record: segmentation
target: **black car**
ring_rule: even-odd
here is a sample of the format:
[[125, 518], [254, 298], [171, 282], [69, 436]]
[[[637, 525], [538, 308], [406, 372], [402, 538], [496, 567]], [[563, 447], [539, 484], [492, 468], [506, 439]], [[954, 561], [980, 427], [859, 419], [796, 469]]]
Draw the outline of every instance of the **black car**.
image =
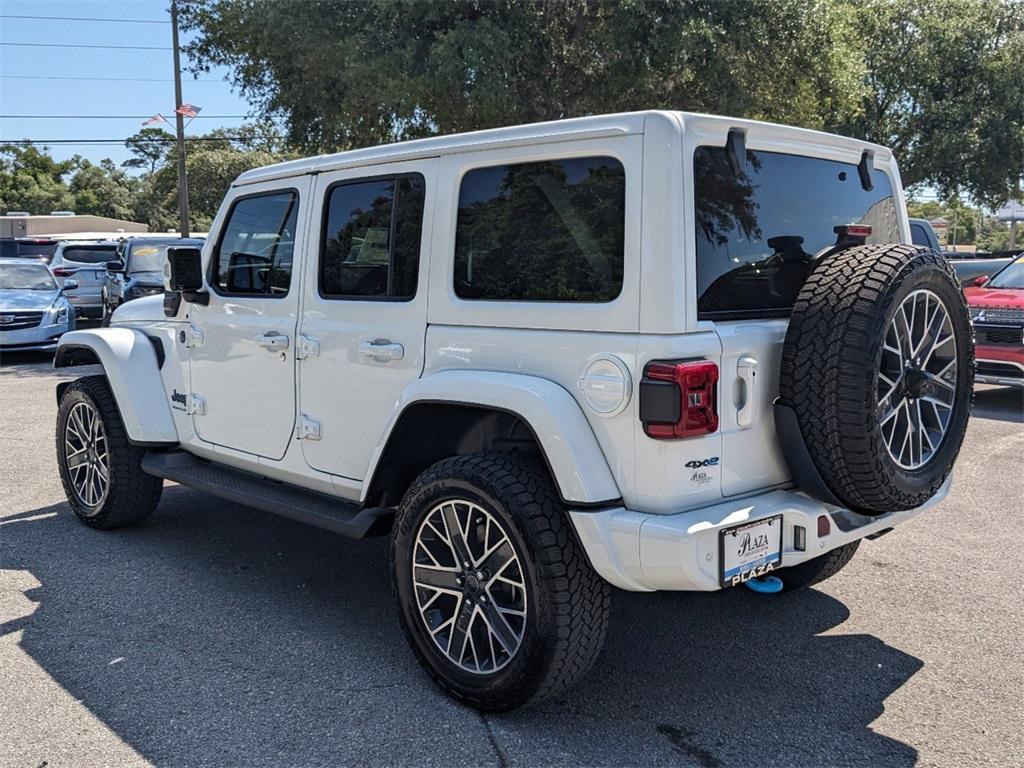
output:
[[176, 246], [201, 247], [204, 241], [200, 238], [186, 238], [170, 237], [164, 238], [147, 237], [124, 239], [118, 247], [115, 260], [107, 264], [106, 278], [102, 291], [103, 296], [104, 322], [108, 322], [114, 310], [123, 303], [137, 298], [163, 293], [163, 267], [169, 247]]

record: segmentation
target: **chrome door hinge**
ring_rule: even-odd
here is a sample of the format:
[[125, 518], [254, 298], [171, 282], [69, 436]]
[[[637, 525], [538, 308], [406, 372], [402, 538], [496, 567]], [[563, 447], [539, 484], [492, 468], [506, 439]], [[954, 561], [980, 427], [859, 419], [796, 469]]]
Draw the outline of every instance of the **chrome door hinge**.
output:
[[304, 335], [299, 335], [297, 342], [295, 353], [297, 359], [301, 360], [319, 356], [320, 352], [320, 346], [317, 339]]
[[190, 394], [187, 399], [186, 404], [186, 413], [190, 415], [206, 415], [206, 401], [204, 397], [194, 394]]
[[296, 428], [296, 439], [321, 440], [321, 423], [305, 414], [301, 414], [300, 420]]
[[182, 329], [179, 333], [179, 340], [185, 347], [190, 349], [195, 348], [200, 348], [204, 346], [205, 338], [203, 332], [197, 327], [191, 325], [186, 329]]

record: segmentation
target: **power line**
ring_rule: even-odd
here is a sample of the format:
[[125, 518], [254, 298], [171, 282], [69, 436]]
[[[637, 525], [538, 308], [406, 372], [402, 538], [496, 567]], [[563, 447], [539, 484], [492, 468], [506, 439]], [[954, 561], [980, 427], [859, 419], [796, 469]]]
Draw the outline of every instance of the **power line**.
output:
[[[174, 81], [170, 78], [143, 78], [121, 77], [100, 77], [78, 76], [49, 76], [15, 75], [0, 74], [0, 79], [50, 80], [87, 81], [120, 82], [156, 82], [167, 83]], [[188, 81], [190, 83], [224, 83], [223, 79], [209, 78], [202, 78]]]
[[0, 18], [9, 19], [44, 20], [78, 21], [95, 22], [130, 23], [153, 24], [167, 24], [171, 22], [165, 20], [120, 19], [86, 17], [39, 16], [28, 15], [6, 14], [0, 14]]
[[[91, 119], [140, 119], [145, 120], [154, 116], [150, 114], [148, 115], [0, 115], [0, 119], [57, 119], [68, 120]], [[248, 115], [204, 115], [200, 114], [190, 119], [245, 119]]]
[[[0, 144], [27, 145], [89, 145], [122, 144], [127, 140], [123, 138], [81, 139], [0, 139]], [[251, 138], [246, 136], [220, 136], [218, 137], [186, 137], [186, 142], [193, 142], [247, 140]], [[148, 137], [140, 140], [144, 143], [169, 143], [175, 141], [175, 137], [167, 133], [165, 137]], [[282, 136], [261, 136], [261, 138], [282, 140], [286, 138]]]
[[48, 43], [0, 42], [0, 46], [29, 47], [66, 48], [105, 49], [132, 50], [156, 50], [167, 51], [172, 49], [168, 46], [144, 46], [122, 45], [80, 44]]

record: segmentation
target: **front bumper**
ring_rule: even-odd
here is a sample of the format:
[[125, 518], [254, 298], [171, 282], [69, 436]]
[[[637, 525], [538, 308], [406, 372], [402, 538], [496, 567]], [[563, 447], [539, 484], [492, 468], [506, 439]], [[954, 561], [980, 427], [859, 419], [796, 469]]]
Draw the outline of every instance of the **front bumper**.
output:
[[1005, 346], [989, 345], [977, 345], [975, 353], [976, 359], [976, 367], [975, 382], [988, 384], [1024, 387], [1024, 345], [1018, 348]]
[[73, 322], [69, 320], [63, 323], [35, 326], [37, 327], [11, 331], [0, 331], [0, 350], [6, 352], [47, 350], [57, 348], [60, 336], [64, 333], [73, 329]]
[[[936, 495], [920, 508], [867, 517], [821, 503], [797, 491], [777, 490], [696, 510], [667, 515], [639, 513], [620, 507], [597, 511], [573, 510], [570, 516], [594, 569], [612, 585], [630, 591], [678, 590], [683, 591], [712, 591], [721, 589], [719, 535], [723, 529], [781, 514], [783, 518], [782, 568], [810, 560], [850, 542], [885, 531], [912, 518], [943, 500], [948, 493], [951, 482], [949, 477]], [[830, 517], [830, 533], [820, 539], [817, 535], [817, 518], [824, 514]], [[806, 533], [805, 551], [795, 549], [794, 526], [802, 526]]]

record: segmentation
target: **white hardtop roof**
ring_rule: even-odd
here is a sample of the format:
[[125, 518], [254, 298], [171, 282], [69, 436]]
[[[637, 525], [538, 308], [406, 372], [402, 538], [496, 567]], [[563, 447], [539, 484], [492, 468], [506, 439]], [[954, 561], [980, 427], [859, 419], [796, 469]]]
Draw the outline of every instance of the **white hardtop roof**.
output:
[[880, 159], [890, 159], [891, 153], [886, 147], [819, 131], [758, 121], [695, 113], [647, 111], [583, 117], [433, 137], [305, 158], [254, 169], [241, 174], [233, 185], [243, 185], [310, 173], [318, 173], [352, 167], [535, 143], [579, 140], [643, 133], [645, 121], [651, 118], [681, 121], [682, 125], [691, 125], [695, 128], [736, 127], [760, 133], [785, 136], [804, 144], [859, 151], [873, 149]]

